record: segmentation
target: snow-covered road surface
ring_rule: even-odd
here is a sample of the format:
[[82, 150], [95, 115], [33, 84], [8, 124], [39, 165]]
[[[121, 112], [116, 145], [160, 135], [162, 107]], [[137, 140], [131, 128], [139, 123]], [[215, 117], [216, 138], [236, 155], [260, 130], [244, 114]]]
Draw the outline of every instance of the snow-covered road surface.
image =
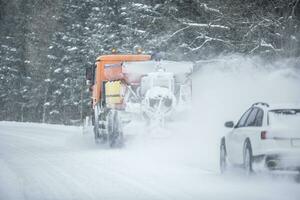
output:
[[[248, 179], [233, 176], [227, 177], [220, 176], [218, 170], [208, 168], [202, 162], [206, 157], [185, 149], [181, 146], [175, 149], [166, 138], [156, 137], [140, 138], [139, 145], [134, 145], [121, 149], [111, 149], [99, 147], [93, 144], [92, 139], [89, 135], [82, 135], [80, 128], [37, 124], [0, 122], [0, 199], [106, 199], [200, 199], [300, 199], [300, 185], [288, 179], [276, 179], [255, 177]], [[193, 153], [187, 157], [187, 152]], [[206, 156], [210, 158], [208, 151]], [[180, 155], [180, 150], [184, 151]]]
[[[300, 97], [299, 90], [300, 80], [298, 71], [294, 69], [281, 69], [257, 68], [257, 63], [243, 58], [231, 58], [219, 64], [211, 64], [199, 71], [195, 77], [194, 86], [194, 108], [191, 116], [181, 116], [180, 120], [169, 124], [165, 129], [149, 129], [139, 123], [133, 123], [126, 127], [126, 132], [135, 136], [127, 139], [126, 146], [122, 149], [111, 149], [94, 144], [92, 134], [82, 134], [82, 130], [78, 127], [28, 123], [0, 122], [0, 200], [19, 199], [37, 200], [44, 199], [54, 200], [59, 199], [90, 199], [105, 200], [134, 199], [165, 200], [224, 199], [262, 200], [266, 199], [279, 200], [300, 200], [300, 184], [287, 177], [275, 177], [265, 174], [261, 174], [247, 178], [240, 173], [224, 176], [220, 175], [218, 169], [218, 156], [219, 140], [226, 130], [223, 126], [225, 120], [235, 120], [255, 101], [282, 102], [299, 101]], [[237, 67], [243, 62], [243, 68]]]

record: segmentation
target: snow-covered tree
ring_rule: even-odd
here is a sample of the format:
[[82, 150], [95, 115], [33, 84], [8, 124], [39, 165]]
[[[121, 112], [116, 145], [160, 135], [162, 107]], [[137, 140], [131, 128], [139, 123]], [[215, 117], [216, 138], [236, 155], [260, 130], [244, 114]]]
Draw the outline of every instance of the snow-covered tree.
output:
[[260, 55], [271, 58], [300, 56], [300, 0], [280, 0], [264, 1], [250, 0], [246, 2], [238, 0], [103, 0], [87, 0], [83, 1], [73, 0], [0, 0], [0, 120], [35, 121], [51, 123], [64, 123], [68, 124], [80, 120], [89, 109], [90, 98], [84, 83], [84, 73], [85, 67], [94, 64], [96, 57], [102, 54], [110, 53], [112, 48], [117, 48], [120, 53], [132, 53], [137, 47], [141, 47], [146, 54], [155, 51], [162, 51], [167, 59], [196, 61], [203, 59], [208, 59], [218, 55], [238, 52], [243, 54]]

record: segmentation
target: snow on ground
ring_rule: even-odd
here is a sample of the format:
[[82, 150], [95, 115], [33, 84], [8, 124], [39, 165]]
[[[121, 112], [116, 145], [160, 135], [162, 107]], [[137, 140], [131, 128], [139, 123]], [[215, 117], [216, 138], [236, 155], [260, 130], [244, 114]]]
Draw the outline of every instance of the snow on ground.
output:
[[226, 120], [236, 120], [254, 101], [265, 101], [278, 103], [300, 101], [300, 84], [299, 71], [286, 65], [288, 61], [277, 64], [283, 68], [275, 69], [271, 66], [262, 66], [263, 62], [252, 59], [237, 57], [225, 58], [223, 62], [208, 64], [199, 70], [195, 76], [193, 89], [194, 93], [193, 111], [190, 115], [180, 116], [181, 120], [167, 124], [165, 128], [147, 128], [140, 122], [133, 123], [126, 127], [126, 132], [131, 135], [127, 139], [126, 146], [122, 149], [111, 149], [94, 144], [92, 134], [82, 134], [81, 128], [77, 127], [28, 123], [0, 122], [0, 199], [101, 199], [105, 200], [116, 199], [181, 199], [250, 199], [293, 199], [300, 199], [300, 185], [288, 177], [275, 177], [265, 174], [260, 174], [254, 177], [246, 178], [240, 173], [224, 176], [220, 175], [218, 169], [218, 157], [219, 139], [227, 130], [222, 126]]

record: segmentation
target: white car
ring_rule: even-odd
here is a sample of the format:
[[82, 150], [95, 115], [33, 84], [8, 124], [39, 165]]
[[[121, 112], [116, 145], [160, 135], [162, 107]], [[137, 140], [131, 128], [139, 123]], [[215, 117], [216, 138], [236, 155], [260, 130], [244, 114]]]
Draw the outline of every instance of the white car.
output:
[[220, 148], [220, 167], [221, 173], [225, 172], [230, 165], [238, 165], [243, 167], [246, 171], [248, 175], [253, 172], [253, 162], [262, 162], [267, 169], [272, 170], [290, 170], [300, 172], [300, 104], [292, 105], [271, 105], [259, 102], [252, 105], [241, 117], [237, 124], [235, 124], [231, 121], [225, 123], [225, 126], [233, 129], [221, 139]]

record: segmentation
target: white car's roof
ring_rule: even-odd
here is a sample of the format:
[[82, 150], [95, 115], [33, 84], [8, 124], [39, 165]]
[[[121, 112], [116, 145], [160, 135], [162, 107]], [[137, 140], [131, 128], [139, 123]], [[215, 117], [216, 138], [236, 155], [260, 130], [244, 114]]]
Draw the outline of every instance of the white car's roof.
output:
[[290, 104], [271, 104], [268, 109], [269, 110], [285, 109], [300, 109], [300, 103], [295, 103], [297, 104], [293, 103], [288, 103]]
[[259, 104], [253, 106], [255, 106], [269, 110], [287, 109], [300, 109], [300, 103], [282, 103], [280, 104], [270, 104], [264, 105], [266, 104]]

